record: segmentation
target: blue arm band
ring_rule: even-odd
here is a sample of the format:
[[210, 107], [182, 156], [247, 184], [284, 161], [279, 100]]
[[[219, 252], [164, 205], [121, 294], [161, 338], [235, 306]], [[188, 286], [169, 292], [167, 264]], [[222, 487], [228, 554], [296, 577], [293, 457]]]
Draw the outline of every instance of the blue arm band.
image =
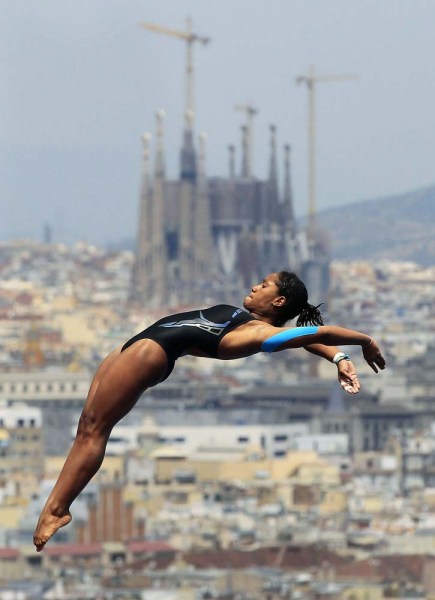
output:
[[284, 343], [292, 339], [303, 336], [315, 334], [318, 330], [318, 326], [307, 326], [305, 327], [297, 327], [280, 332], [270, 337], [263, 342], [261, 349], [261, 351], [266, 352], [272, 352]]

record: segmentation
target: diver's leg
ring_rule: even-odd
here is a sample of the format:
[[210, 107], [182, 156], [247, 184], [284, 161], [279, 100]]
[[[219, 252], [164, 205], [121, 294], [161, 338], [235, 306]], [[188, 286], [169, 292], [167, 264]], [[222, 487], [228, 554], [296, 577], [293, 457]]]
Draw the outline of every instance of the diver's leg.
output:
[[116, 351], [107, 357], [98, 370], [92, 383], [79, 423], [76, 438], [53, 490], [48, 499], [39, 519], [34, 536], [34, 544], [39, 552], [46, 542], [58, 529], [71, 521], [70, 505], [98, 470], [102, 463], [108, 438], [114, 425], [131, 410], [143, 392], [163, 379], [167, 369], [167, 355], [156, 342], [147, 339], [137, 342], [123, 352]]

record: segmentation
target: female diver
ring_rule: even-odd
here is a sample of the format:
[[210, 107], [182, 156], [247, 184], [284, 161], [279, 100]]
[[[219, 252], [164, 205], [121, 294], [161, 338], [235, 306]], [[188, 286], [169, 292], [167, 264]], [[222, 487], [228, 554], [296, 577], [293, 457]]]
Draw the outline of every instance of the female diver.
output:
[[[301, 347], [336, 364], [341, 385], [348, 393], [358, 393], [360, 386], [352, 363], [335, 345], [361, 345], [364, 358], [375, 372], [385, 368], [385, 361], [376, 342], [366, 334], [335, 326], [324, 326], [319, 310], [308, 303], [308, 294], [304, 284], [295, 274], [283, 271], [270, 274], [245, 297], [243, 304], [245, 311], [236, 307], [223, 305], [165, 317], [115, 350], [102, 362], [93, 379], [79, 423], [75, 440], [56, 483], [41, 513], [33, 538], [37, 551], [41, 550], [53, 534], [71, 521], [70, 506], [101, 466], [109, 436], [115, 424], [130, 411], [147, 388], [157, 385], [169, 376], [178, 357], [185, 355], [203, 356], [224, 360], [246, 357], [263, 351], [272, 352]], [[283, 327], [284, 323], [298, 316], [297, 326], [293, 328]]]

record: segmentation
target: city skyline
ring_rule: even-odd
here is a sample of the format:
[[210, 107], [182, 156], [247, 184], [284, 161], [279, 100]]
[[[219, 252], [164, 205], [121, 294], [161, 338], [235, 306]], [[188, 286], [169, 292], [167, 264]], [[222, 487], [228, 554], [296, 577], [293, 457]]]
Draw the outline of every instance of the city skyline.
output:
[[237, 168], [240, 172], [240, 129], [245, 117], [233, 107], [250, 101], [259, 111], [254, 120], [254, 173], [264, 178], [268, 167], [268, 127], [276, 123], [279, 147], [291, 143], [295, 211], [300, 217], [307, 211], [307, 91], [295, 83], [313, 65], [319, 75], [355, 74], [359, 79], [317, 86], [317, 206], [320, 211], [329, 206], [405, 192], [434, 183], [432, 169], [435, 85], [431, 77], [434, 64], [429, 51], [435, 6], [419, 1], [411, 5], [394, 2], [329, 2], [329, 11], [320, 11], [320, 1], [303, 5], [278, 1], [271, 7], [262, 2], [239, 1], [227, 15], [215, 1], [204, 5], [186, 0], [174, 3], [130, 1], [121, 8], [101, 2], [60, 7], [48, 0], [36, 8], [19, 1], [6, 7], [3, 22], [3, 82], [1, 164], [3, 178], [1, 239], [20, 237], [42, 238], [44, 222], [51, 224], [56, 241], [81, 239], [101, 243], [135, 237], [140, 180], [141, 136], [147, 129], [154, 135], [154, 112], [159, 108], [166, 109], [165, 150], [168, 177], [177, 179], [182, 135], [184, 95], [184, 47], [178, 42], [140, 29], [141, 21], [155, 22], [163, 26], [184, 29], [186, 16], [192, 16], [195, 31], [212, 39], [206, 47], [195, 48], [195, 75], [196, 135], [207, 130], [207, 175], [227, 175], [229, 143], [237, 145]]

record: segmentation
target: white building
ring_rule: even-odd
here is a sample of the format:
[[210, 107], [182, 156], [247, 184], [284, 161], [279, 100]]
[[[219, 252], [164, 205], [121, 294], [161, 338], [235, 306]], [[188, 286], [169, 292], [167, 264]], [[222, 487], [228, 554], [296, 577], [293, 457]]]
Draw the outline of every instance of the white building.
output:
[[39, 406], [82, 406], [87, 395], [91, 379], [90, 373], [71, 373], [64, 371], [48, 371], [43, 371], [19, 373], [0, 373], [0, 399], [9, 403], [22, 402]]
[[[285, 456], [288, 450], [295, 447], [294, 440], [301, 436], [308, 434], [308, 425], [303, 423], [292, 423], [260, 425], [206, 425], [174, 426], [157, 425], [148, 417], [144, 422], [137, 426], [115, 426], [108, 443], [106, 454], [111, 455], [120, 455], [129, 450], [139, 447], [155, 448], [161, 446], [177, 447], [182, 453], [191, 454], [201, 448], [229, 448], [242, 450], [249, 447], [261, 447], [268, 457], [276, 457]], [[73, 438], [76, 432], [75, 427], [72, 431]]]

